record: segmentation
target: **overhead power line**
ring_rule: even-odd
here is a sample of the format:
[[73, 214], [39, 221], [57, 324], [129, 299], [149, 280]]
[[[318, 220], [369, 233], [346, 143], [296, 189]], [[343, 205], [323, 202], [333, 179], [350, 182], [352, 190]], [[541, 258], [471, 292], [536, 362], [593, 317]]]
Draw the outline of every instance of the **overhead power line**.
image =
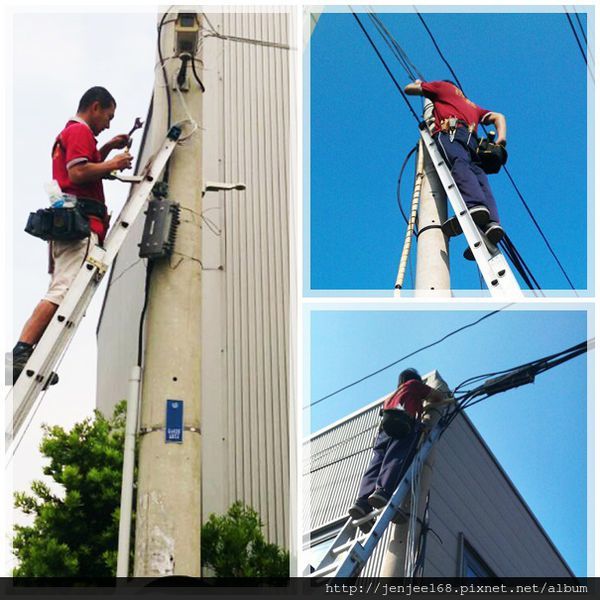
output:
[[588, 71], [592, 80], [595, 81], [593, 71], [588, 63], [587, 56], [587, 39], [585, 35], [583, 27], [579, 18], [579, 15], [575, 12], [578, 23], [583, 35], [585, 41], [583, 45], [580, 40], [572, 20], [571, 15], [568, 10], [566, 6], [563, 6], [566, 18], [567, 18], [569, 25], [575, 39], [580, 52], [586, 65]]
[[420, 123], [420, 119], [407, 98], [402, 88], [391, 71], [385, 60], [381, 54], [360, 20], [356, 13], [352, 9], [352, 14], [373, 49], [392, 80], [397, 89], [400, 93], [410, 111], [417, 122]]
[[511, 306], [513, 303], [509, 303], [501, 308], [493, 311], [474, 321], [456, 329], [446, 334], [437, 340], [431, 343], [421, 347], [373, 372], [334, 391], [312, 402], [308, 405], [302, 408], [306, 409], [322, 402], [327, 399], [344, 391], [376, 375], [425, 350], [433, 347], [441, 343], [451, 337], [478, 324]]
[[447, 61], [436, 40], [424, 19], [418, 10], [415, 5], [414, 9], [416, 13], [428, 34], [438, 53], [438, 54], [446, 66], [447, 66], [455, 80], [456, 83], [460, 89], [464, 92], [462, 85], [457, 75], [448, 61]]
[[417, 80], [417, 74], [421, 81], [425, 79], [423, 75], [411, 60], [406, 52], [394, 37], [378, 15], [371, 9], [368, 15], [371, 20], [392, 52], [406, 72], [411, 81]]

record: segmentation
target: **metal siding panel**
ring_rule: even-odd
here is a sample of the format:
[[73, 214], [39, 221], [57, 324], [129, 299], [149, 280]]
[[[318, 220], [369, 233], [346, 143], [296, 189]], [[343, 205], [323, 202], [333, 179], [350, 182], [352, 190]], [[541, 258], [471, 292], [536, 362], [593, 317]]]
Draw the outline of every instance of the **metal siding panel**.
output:
[[[236, 159], [227, 161], [227, 181], [243, 181], [248, 188], [238, 196], [238, 202], [229, 202], [225, 227], [237, 227], [237, 244], [227, 234], [226, 269], [239, 273], [239, 279], [227, 277], [227, 313], [231, 322], [228, 326], [234, 333], [228, 340], [228, 353], [237, 355], [228, 362], [239, 365], [243, 372], [242, 377], [227, 376], [231, 390], [227, 402], [236, 404], [241, 414], [240, 424], [229, 424], [237, 428], [232, 434], [238, 441], [229, 451], [243, 454], [242, 468], [237, 470], [236, 496], [260, 511], [270, 540], [287, 544], [289, 488], [289, 458], [287, 370], [287, 328], [289, 289], [287, 245], [288, 240], [287, 221], [282, 220], [288, 209], [288, 186], [286, 166], [289, 151], [287, 129], [290, 125], [288, 91], [281, 78], [274, 77], [275, 72], [288, 73], [288, 56], [285, 50], [243, 42], [225, 42], [225, 52], [235, 57], [225, 80], [235, 86], [235, 93], [227, 93], [229, 117], [238, 129], [224, 139], [230, 146], [228, 154]], [[224, 15], [223, 33], [256, 39], [270, 40], [283, 38], [283, 26], [290, 17], [286, 14]]]

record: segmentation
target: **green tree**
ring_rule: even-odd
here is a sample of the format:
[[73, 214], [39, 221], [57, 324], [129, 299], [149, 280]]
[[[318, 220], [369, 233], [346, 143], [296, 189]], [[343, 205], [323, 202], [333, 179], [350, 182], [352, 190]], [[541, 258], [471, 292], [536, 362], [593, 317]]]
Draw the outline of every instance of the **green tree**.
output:
[[212, 514], [202, 528], [201, 537], [201, 546], [202, 564], [212, 569], [217, 577], [289, 577], [289, 554], [278, 546], [267, 542], [262, 532], [263, 525], [257, 512], [238, 501], [233, 504], [223, 516]]
[[26, 526], [16, 525], [13, 541], [13, 551], [19, 563], [13, 572], [13, 576], [38, 577], [48, 576], [99, 577], [115, 576], [117, 551], [121, 479], [125, 422], [125, 401], [116, 406], [113, 417], [107, 418], [96, 410], [94, 417], [77, 424], [68, 432], [58, 426], [44, 426], [44, 434], [40, 447], [42, 454], [51, 460], [42, 472], [62, 486], [64, 493], [61, 497], [52, 493], [47, 485], [41, 481], [33, 481], [30, 494], [19, 492], [15, 493], [15, 506], [34, 518], [33, 523]]

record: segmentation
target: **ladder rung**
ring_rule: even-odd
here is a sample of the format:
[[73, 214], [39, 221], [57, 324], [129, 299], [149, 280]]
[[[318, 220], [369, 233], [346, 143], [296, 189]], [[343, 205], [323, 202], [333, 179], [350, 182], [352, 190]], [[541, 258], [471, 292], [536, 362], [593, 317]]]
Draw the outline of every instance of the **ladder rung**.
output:
[[318, 570], [311, 573], [311, 577], [320, 577], [324, 575], [326, 575], [333, 572], [337, 569], [337, 564], [335, 563], [333, 564], [322, 568]]
[[338, 547], [331, 549], [330, 552], [332, 555], [337, 556], [344, 552], [346, 550], [352, 547], [354, 544], [359, 543], [365, 539], [366, 535], [357, 538], [349, 541], [343, 544]]

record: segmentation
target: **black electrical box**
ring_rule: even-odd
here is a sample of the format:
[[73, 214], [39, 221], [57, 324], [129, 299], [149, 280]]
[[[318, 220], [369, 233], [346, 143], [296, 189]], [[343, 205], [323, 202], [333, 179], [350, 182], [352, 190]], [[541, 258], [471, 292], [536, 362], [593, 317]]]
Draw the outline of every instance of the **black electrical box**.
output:
[[177, 228], [179, 224], [179, 218], [180, 208], [179, 204], [165, 199], [153, 199], [148, 204], [142, 239], [139, 245], [139, 254], [140, 258], [156, 259], [170, 256], [174, 246]]

